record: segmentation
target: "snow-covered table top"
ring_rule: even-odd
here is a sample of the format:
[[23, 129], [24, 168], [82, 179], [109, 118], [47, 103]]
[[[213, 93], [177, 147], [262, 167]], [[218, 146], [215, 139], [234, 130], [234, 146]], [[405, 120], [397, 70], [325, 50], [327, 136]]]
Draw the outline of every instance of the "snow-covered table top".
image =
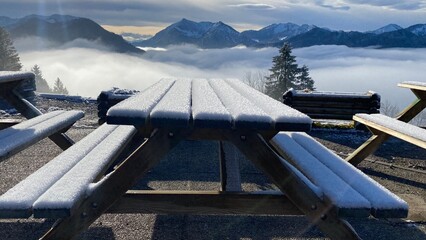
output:
[[0, 83], [12, 82], [13, 81], [25, 80], [34, 79], [35, 76], [34, 73], [30, 72], [18, 71], [0, 71]]
[[191, 128], [250, 129], [261, 130], [269, 130], [310, 131], [312, 120], [306, 115], [263, 94], [236, 79], [163, 79], [144, 91], [112, 107], [107, 114], [107, 123], [112, 124], [133, 125], [140, 127]]

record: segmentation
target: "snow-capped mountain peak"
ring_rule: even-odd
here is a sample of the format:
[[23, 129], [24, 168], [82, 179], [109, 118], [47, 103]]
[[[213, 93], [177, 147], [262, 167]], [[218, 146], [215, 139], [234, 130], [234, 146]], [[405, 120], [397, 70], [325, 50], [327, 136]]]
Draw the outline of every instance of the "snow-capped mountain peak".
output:
[[389, 24], [381, 28], [377, 29], [373, 31], [370, 31], [370, 33], [378, 34], [382, 34], [383, 33], [395, 31], [403, 29], [402, 27], [396, 24]]
[[410, 26], [408, 29], [409, 31], [418, 36], [426, 36], [426, 24], [415, 24], [417, 25]]

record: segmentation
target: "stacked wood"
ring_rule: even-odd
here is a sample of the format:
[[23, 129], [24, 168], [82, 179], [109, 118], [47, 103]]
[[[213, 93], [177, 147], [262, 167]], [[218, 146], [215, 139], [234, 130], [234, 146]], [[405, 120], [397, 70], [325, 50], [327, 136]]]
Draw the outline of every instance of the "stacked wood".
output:
[[284, 93], [283, 98], [283, 103], [296, 109], [306, 114], [314, 119], [328, 119], [351, 120], [354, 114], [361, 113], [366, 113], [371, 114], [380, 112], [380, 95], [374, 92], [370, 91], [363, 93], [330, 92], [309, 91], [309, 92], [290, 89], [290, 90]]
[[135, 94], [139, 92], [140, 91], [130, 90], [121, 90], [117, 88], [113, 88], [111, 89], [106, 91], [102, 91], [98, 97], [97, 100], [98, 117], [99, 117], [98, 121], [99, 125], [100, 125], [106, 122], [106, 116], [107, 112], [111, 107]]

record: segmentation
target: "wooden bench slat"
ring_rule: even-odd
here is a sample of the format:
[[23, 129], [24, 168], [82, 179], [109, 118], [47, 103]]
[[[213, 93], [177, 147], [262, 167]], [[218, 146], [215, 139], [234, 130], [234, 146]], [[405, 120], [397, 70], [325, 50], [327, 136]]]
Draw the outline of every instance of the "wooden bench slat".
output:
[[418, 146], [426, 149], [426, 130], [416, 126], [398, 120], [381, 114], [357, 114], [352, 118], [356, 121], [378, 130], [385, 133], [401, 139], [411, 143]]
[[191, 115], [191, 79], [182, 79], [175, 82], [171, 88], [157, 104], [152, 110], [150, 114], [150, 121], [153, 126], [161, 127], [162, 126], [184, 127], [188, 126]]
[[325, 196], [329, 198], [333, 204], [339, 208], [339, 214], [344, 215], [353, 215], [367, 217], [370, 213], [371, 205], [369, 201], [355, 190], [325, 165], [319, 161], [302, 146], [293, 139], [292, 136], [284, 132], [280, 132], [270, 141], [283, 157], [288, 160], [293, 164], [317, 186], [323, 191]]
[[288, 135], [322, 163], [354, 189], [357, 191], [371, 203], [372, 209], [372, 215], [378, 218], [384, 218], [388, 217], [399, 218], [403, 218], [407, 216], [408, 212], [408, 206], [406, 202], [369, 177], [358, 169], [341, 158], [322, 145], [317, 141], [308, 135], [303, 133], [284, 133]]
[[207, 79], [194, 79], [192, 83], [192, 114], [194, 122], [194, 126], [203, 128], [210, 127], [210, 128], [215, 127], [230, 128], [232, 123], [232, 116], [222, 103], [210, 85]]
[[[117, 104], [109, 109], [107, 113], [107, 122], [110, 124], [135, 125], [141, 126], [145, 125], [151, 111], [158, 103], [172, 86], [175, 81], [171, 79], [163, 79], [158, 82], [140, 93]], [[144, 101], [144, 99], [150, 99], [150, 101]], [[129, 120], [130, 116], [133, 120]]]
[[254, 89], [243, 83], [237, 79], [226, 79], [226, 82], [240, 94], [247, 99], [254, 105], [258, 107], [268, 114], [272, 119], [275, 130], [282, 131], [286, 130], [299, 131], [310, 131], [312, 120], [306, 115], [280, 102], [275, 100], [264, 94]]
[[0, 218], [26, 218], [32, 215], [32, 204], [57, 181], [73, 167], [96, 146], [104, 140], [117, 126], [104, 124], [100, 127], [91, 133], [82, 140], [78, 142], [49, 162], [32, 174], [9, 190], [0, 197]]
[[71, 169], [41, 196], [37, 200], [33, 205], [34, 217], [39, 218], [58, 218], [70, 216], [74, 210], [85, 197], [87, 188], [89, 184], [95, 181], [96, 177], [104, 172], [122, 151], [135, 133], [136, 129], [132, 126], [117, 126], [100, 144], [93, 146], [94, 148]]
[[0, 131], [0, 142], [2, 143], [0, 147], [0, 161], [6, 158], [47, 137], [71, 125], [84, 116], [84, 112], [73, 110], [71, 111], [57, 111], [41, 115], [37, 117], [28, 120], [4, 130]]

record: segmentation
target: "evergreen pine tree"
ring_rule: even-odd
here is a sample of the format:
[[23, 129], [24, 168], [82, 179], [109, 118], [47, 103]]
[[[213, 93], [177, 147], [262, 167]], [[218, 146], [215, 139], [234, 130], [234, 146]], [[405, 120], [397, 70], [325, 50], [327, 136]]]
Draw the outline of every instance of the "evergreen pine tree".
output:
[[20, 71], [22, 67], [19, 56], [13, 44], [12, 40], [11, 40], [7, 31], [0, 27], [0, 71]]
[[285, 91], [292, 87], [298, 73], [299, 69], [294, 56], [291, 54], [292, 52], [290, 45], [286, 43], [279, 51], [279, 55], [274, 57], [273, 58], [273, 67], [269, 70], [273, 73], [267, 78], [265, 89], [267, 94], [273, 98], [280, 99]]
[[297, 89], [299, 89], [306, 90], [304, 89], [311, 90], [315, 90], [314, 84], [314, 80], [309, 76], [309, 70], [307, 66], [305, 65], [303, 65], [301, 69], [300, 67], [300, 74], [298, 77], [298, 84]]
[[[7, 31], [0, 27], [0, 71], [21, 71], [22, 67], [19, 56]], [[34, 92], [36, 88], [34, 79], [30, 79], [21, 83], [17, 90], [23, 97], [32, 102], [34, 95], [33, 90]]]
[[271, 75], [266, 78], [265, 89], [266, 94], [277, 100], [281, 100], [284, 92], [291, 88], [298, 89], [313, 89], [314, 82], [309, 76], [308, 68], [305, 66], [299, 68], [296, 62], [296, 57], [292, 55], [292, 50], [291, 46], [286, 42], [279, 51], [279, 55], [274, 57], [273, 58], [273, 65], [271, 69]]
[[60, 79], [61, 78], [57, 78], [57, 80], [56, 80], [54, 85], [53, 90], [54, 93], [63, 94], [67, 95], [68, 93], [68, 91]]
[[52, 90], [49, 86], [47, 82], [43, 77], [42, 72], [39, 66], [36, 63], [31, 70], [35, 75], [35, 79], [37, 90], [38, 92], [42, 92], [47, 93], [52, 92]]

